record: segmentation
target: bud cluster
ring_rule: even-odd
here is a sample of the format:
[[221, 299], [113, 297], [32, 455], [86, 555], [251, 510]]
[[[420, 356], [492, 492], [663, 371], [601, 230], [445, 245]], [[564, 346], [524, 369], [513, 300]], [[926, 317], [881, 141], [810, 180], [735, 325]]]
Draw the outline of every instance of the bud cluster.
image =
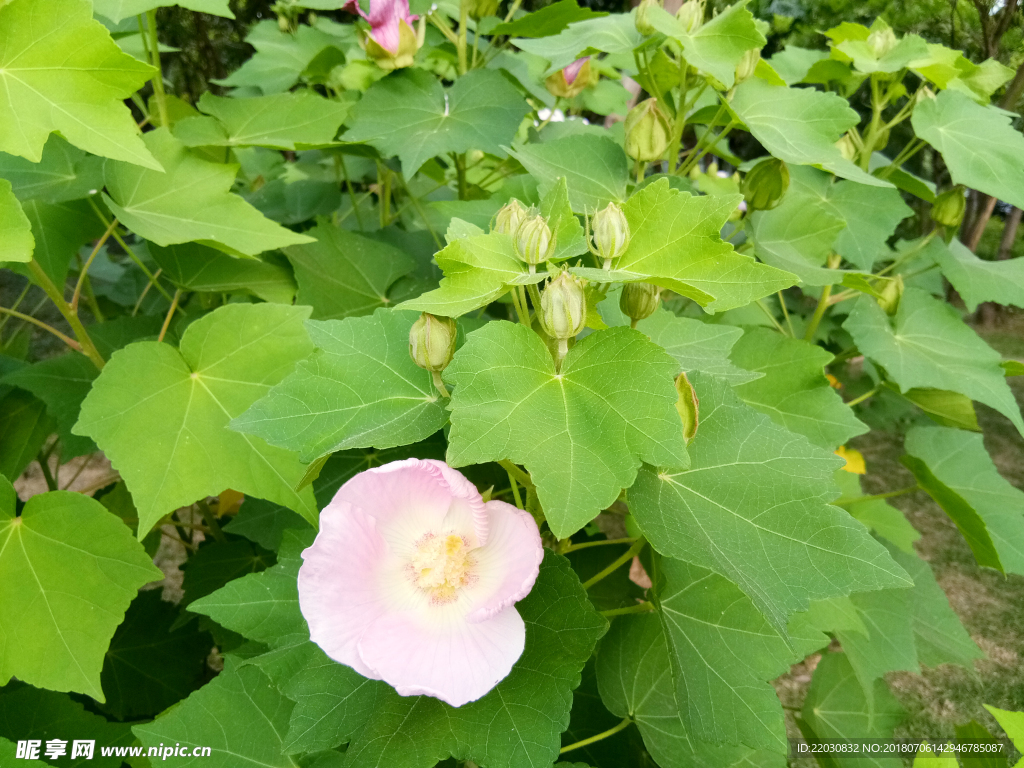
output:
[[554, 253], [556, 238], [544, 216], [539, 214], [535, 208], [523, 206], [517, 199], [513, 199], [501, 208], [496, 216], [493, 231], [498, 233], [511, 235], [517, 256], [528, 265], [530, 273], [536, 273], [536, 266], [549, 260]]

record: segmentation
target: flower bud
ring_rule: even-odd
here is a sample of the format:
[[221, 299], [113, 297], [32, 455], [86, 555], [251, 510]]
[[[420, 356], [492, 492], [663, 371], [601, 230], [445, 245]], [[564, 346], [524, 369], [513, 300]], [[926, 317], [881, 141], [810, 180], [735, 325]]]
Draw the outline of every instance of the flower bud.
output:
[[904, 285], [902, 275], [898, 275], [893, 279], [888, 280], [881, 292], [881, 296], [877, 300], [880, 307], [889, 315], [895, 315], [897, 311], [901, 297], [904, 291]]
[[549, 92], [556, 97], [569, 98], [575, 97], [591, 84], [591, 76], [590, 57], [588, 56], [577, 60], [573, 63], [549, 76], [545, 81], [545, 85]]
[[545, 218], [540, 215], [525, 218], [517, 228], [514, 237], [514, 244], [516, 252], [520, 259], [530, 266], [530, 272], [534, 274], [536, 265], [547, 261], [553, 253], [555, 242], [550, 228]]
[[660, 159], [664, 154], [670, 141], [671, 131], [668, 121], [658, 106], [656, 98], [650, 98], [633, 107], [626, 117], [624, 126], [625, 134], [625, 151], [629, 157], [642, 162]]
[[959, 226], [965, 214], [966, 200], [961, 187], [953, 187], [939, 195], [936, 199], [931, 212], [932, 219], [940, 225], [951, 228]]
[[604, 262], [604, 268], [610, 269], [612, 260], [619, 257], [628, 247], [631, 236], [629, 224], [622, 210], [615, 203], [610, 203], [606, 208], [595, 214], [592, 221], [593, 233], [593, 241], [598, 255]]
[[439, 317], [423, 312], [410, 329], [409, 340], [410, 356], [418, 366], [432, 372], [439, 372], [449, 364], [455, 352], [457, 328], [455, 319], [444, 317]]
[[424, 42], [404, 18], [398, 21], [398, 42], [394, 52], [383, 46], [375, 39], [372, 32], [363, 35], [362, 40], [365, 52], [368, 58], [373, 60], [382, 70], [388, 71], [413, 66], [415, 55]]
[[655, 34], [657, 30], [650, 22], [648, 17], [652, 7], [662, 7], [660, 0], [641, 0], [636, 10], [635, 19], [635, 25], [638, 32], [644, 36], [649, 36]]
[[754, 75], [758, 64], [761, 58], [761, 53], [760, 49], [750, 49], [743, 54], [736, 68], [735, 75], [735, 82], [738, 84], [748, 79]]
[[515, 235], [520, 225], [529, 215], [529, 209], [523, 206], [518, 199], [514, 198], [501, 208], [497, 214], [493, 230], [495, 232], [503, 234]]
[[777, 206], [788, 188], [790, 181], [790, 176], [787, 165], [782, 160], [775, 158], [768, 158], [755, 165], [746, 175], [741, 184], [741, 190], [750, 209], [755, 210], [768, 210]]
[[692, 440], [697, 431], [699, 420], [699, 401], [696, 394], [685, 373], [680, 373], [676, 379], [675, 384], [678, 396], [676, 406], [682, 422], [682, 429], [684, 440], [688, 443]]
[[926, 99], [931, 99], [933, 100], [937, 98], [935, 92], [931, 90], [929, 86], [924, 86], [917, 91], [914, 97], [915, 106]]
[[697, 30], [703, 23], [705, 11], [703, 0], [687, 0], [676, 13], [676, 17], [685, 31], [691, 34]]
[[547, 285], [541, 294], [540, 303], [542, 325], [546, 333], [553, 338], [560, 341], [571, 339], [584, 329], [586, 317], [586, 301], [584, 289], [580, 280], [564, 270]]
[[880, 59], [895, 48], [898, 43], [896, 36], [892, 28], [886, 25], [882, 28], [874, 31], [870, 33], [867, 39], [867, 43], [876, 59]]
[[845, 133], [839, 140], [835, 142], [835, 146], [839, 149], [842, 155], [846, 160], [853, 161], [856, 159], [858, 152], [855, 144], [849, 133]]
[[487, 16], [496, 16], [499, 5], [499, 0], [468, 0], [468, 15], [473, 19], [478, 21]]
[[660, 288], [648, 283], [638, 282], [624, 284], [621, 292], [619, 305], [622, 312], [633, 321], [633, 325], [642, 320], [651, 316], [659, 306], [660, 300]]

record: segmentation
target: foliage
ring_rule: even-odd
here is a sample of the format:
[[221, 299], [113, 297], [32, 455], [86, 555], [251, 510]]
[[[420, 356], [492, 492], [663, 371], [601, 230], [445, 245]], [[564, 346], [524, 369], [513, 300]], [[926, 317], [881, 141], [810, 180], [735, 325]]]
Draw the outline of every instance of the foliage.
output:
[[[677, 16], [652, 2], [613, 14], [564, 0], [552, 4], [418, 3], [414, 52], [382, 49], [339, 0], [283, 2], [257, 2], [126, 0], [9, 0], [0, 3], [0, 77], [11, 115], [0, 127], [0, 713], [0, 757], [28, 739], [95, 737], [110, 745], [211, 747], [211, 756], [180, 758], [182, 765], [502, 767], [783, 765], [794, 724], [805, 738], [889, 738], [905, 716], [885, 675], [983, 658], [913, 543], [920, 535], [900, 511], [860, 487], [867, 468], [851, 443], [881, 421], [862, 404], [901, 402], [897, 439], [915, 485], [941, 506], [980, 564], [1015, 579], [1024, 575], [1024, 494], [1003, 477], [987, 451], [973, 403], [984, 403], [1024, 435], [1024, 420], [1006, 378], [1023, 370], [987, 345], [964, 316], [987, 301], [1024, 308], [1021, 261], [980, 259], [956, 222], [962, 193], [1024, 204], [1024, 139], [1019, 131], [1020, 62], [1004, 53], [1021, 37], [1012, 15], [977, 3], [956, 48], [931, 2], [878, 18], [872, 3], [685, 5]], [[457, 708], [429, 696], [406, 696], [331, 659], [310, 640], [295, 581], [325, 504], [357, 471], [409, 457], [446, 459], [485, 493], [530, 511], [548, 550], [532, 592], [516, 606], [526, 625], [525, 649], [509, 675], [481, 698]], [[817, 663], [801, 711], [787, 717], [771, 682], [806, 659]], [[71, 493], [54, 473], [102, 452], [113, 468], [97, 488]], [[442, 317], [443, 344], [413, 358], [409, 342], [421, 312]], [[988, 710], [1020, 748], [1023, 716], [992, 700]], [[168, 601], [147, 586], [181, 567], [183, 593]], [[243, 33], [251, 52], [205, 56], [196, 51]], [[30, 496], [22, 472], [35, 463], [50, 490]]]

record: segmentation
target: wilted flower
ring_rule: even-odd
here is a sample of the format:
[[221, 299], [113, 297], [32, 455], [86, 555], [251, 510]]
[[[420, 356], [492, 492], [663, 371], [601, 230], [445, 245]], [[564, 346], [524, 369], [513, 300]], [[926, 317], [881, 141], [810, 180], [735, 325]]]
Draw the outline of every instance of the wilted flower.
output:
[[366, 52], [382, 69], [391, 70], [411, 66], [415, 54], [424, 42], [411, 25], [419, 17], [410, 13], [408, 0], [370, 0], [370, 14], [365, 14], [356, 0], [349, 0], [342, 8], [353, 13], [357, 13], [368, 21], [371, 29], [364, 39]]
[[320, 516], [320, 530], [313, 544], [303, 552], [298, 578], [299, 605], [310, 629], [310, 638], [333, 659], [352, 668], [365, 677], [385, 680], [401, 695], [430, 695], [457, 707], [480, 698], [506, 677], [524, 649], [525, 624], [513, 605], [529, 593], [538, 575], [543, 549], [536, 524], [529, 514], [499, 500], [484, 502], [476, 488], [460, 473], [440, 461], [406, 459], [361, 472], [344, 484]]

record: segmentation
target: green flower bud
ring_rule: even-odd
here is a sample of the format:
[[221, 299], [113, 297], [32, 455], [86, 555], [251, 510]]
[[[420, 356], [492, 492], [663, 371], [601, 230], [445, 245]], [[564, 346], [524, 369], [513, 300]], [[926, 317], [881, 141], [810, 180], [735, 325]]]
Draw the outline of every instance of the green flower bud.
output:
[[450, 362], [455, 352], [457, 327], [454, 318], [439, 317], [423, 312], [410, 329], [409, 340], [410, 356], [418, 366], [432, 372], [442, 371]]
[[843, 157], [849, 161], [853, 161], [856, 159], [858, 152], [855, 144], [849, 133], [845, 133], [839, 140], [835, 142], [835, 146], [839, 149]]
[[892, 28], [887, 26], [876, 30], [870, 33], [867, 40], [868, 45], [871, 49], [876, 59], [880, 59], [895, 48], [898, 43], [898, 40]]
[[750, 210], [768, 210], [777, 206], [787, 190], [790, 182], [790, 176], [787, 165], [782, 160], [775, 158], [768, 158], [755, 165], [746, 175], [741, 184], [741, 190]]
[[622, 312], [633, 321], [633, 325], [642, 320], [651, 316], [659, 306], [660, 300], [660, 288], [648, 283], [639, 282], [625, 284], [621, 292], [619, 305]]
[[675, 384], [678, 395], [676, 406], [677, 411], [681, 417], [684, 440], [688, 443], [693, 439], [697, 431], [699, 422], [699, 401], [696, 394], [685, 373], [680, 373], [676, 379]]
[[750, 49], [743, 54], [736, 68], [735, 75], [735, 82], [738, 84], [748, 79], [754, 75], [758, 64], [761, 58], [761, 53], [760, 49]]
[[597, 255], [603, 260], [605, 269], [610, 269], [612, 260], [619, 257], [628, 247], [631, 236], [629, 224], [622, 210], [615, 203], [610, 203], [606, 208], [595, 214], [592, 221], [593, 233], [593, 241], [596, 248]]
[[487, 16], [492, 16], [496, 15], [499, 5], [499, 0], [468, 0], [468, 15], [475, 20], [479, 20]]
[[591, 76], [590, 57], [588, 56], [576, 61], [546, 78], [545, 85], [548, 91], [555, 97], [572, 98], [581, 93], [591, 84]]
[[881, 297], [877, 299], [879, 306], [889, 315], [895, 315], [898, 309], [900, 301], [904, 291], [904, 285], [902, 275], [898, 275], [893, 279], [888, 280], [881, 292]]
[[662, 3], [658, 0], [642, 0], [637, 7], [635, 18], [635, 25], [638, 32], [644, 36], [649, 36], [655, 34], [657, 30], [650, 22], [648, 18], [651, 7], [662, 7]]
[[513, 198], [511, 201], [501, 208], [497, 214], [493, 230], [495, 232], [503, 234], [515, 235], [520, 225], [529, 215], [529, 209], [523, 206], [518, 200]]
[[525, 218], [517, 228], [514, 237], [514, 244], [516, 252], [520, 259], [529, 265], [531, 273], [535, 273], [537, 264], [547, 261], [553, 253], [555, 243], [553, 234], [545, 218], [540, 215]]
[[628, 156], [642, 162], [660, 159], [664, 154], [670, 141], [671, 131], [668, 121], [657, 105], [657, 98], [650, 98], [632, 107], [625, 120], [625, 151]]
[[931, 216], [934, 221], [943, 226], [953, 228], [959, 226], [965, 214], [966, 200], [961, 187], [953, 187], [939, 195], [936, 199], [932, 209]]
[[548, 335], [561, 342], [573, 338], [582, 331], [585, 325], [587, 307], [585, 293], [582, 282], [567, 271], [563, 271], [546, 286], [541, 294], [540, 303], [542, 325]]
[[687, 0], [676, 13], [676, 17], [686, 32], [691, 34], [697, 30], [703, 23], [705, 12], [704, 4], [703, 0]]

